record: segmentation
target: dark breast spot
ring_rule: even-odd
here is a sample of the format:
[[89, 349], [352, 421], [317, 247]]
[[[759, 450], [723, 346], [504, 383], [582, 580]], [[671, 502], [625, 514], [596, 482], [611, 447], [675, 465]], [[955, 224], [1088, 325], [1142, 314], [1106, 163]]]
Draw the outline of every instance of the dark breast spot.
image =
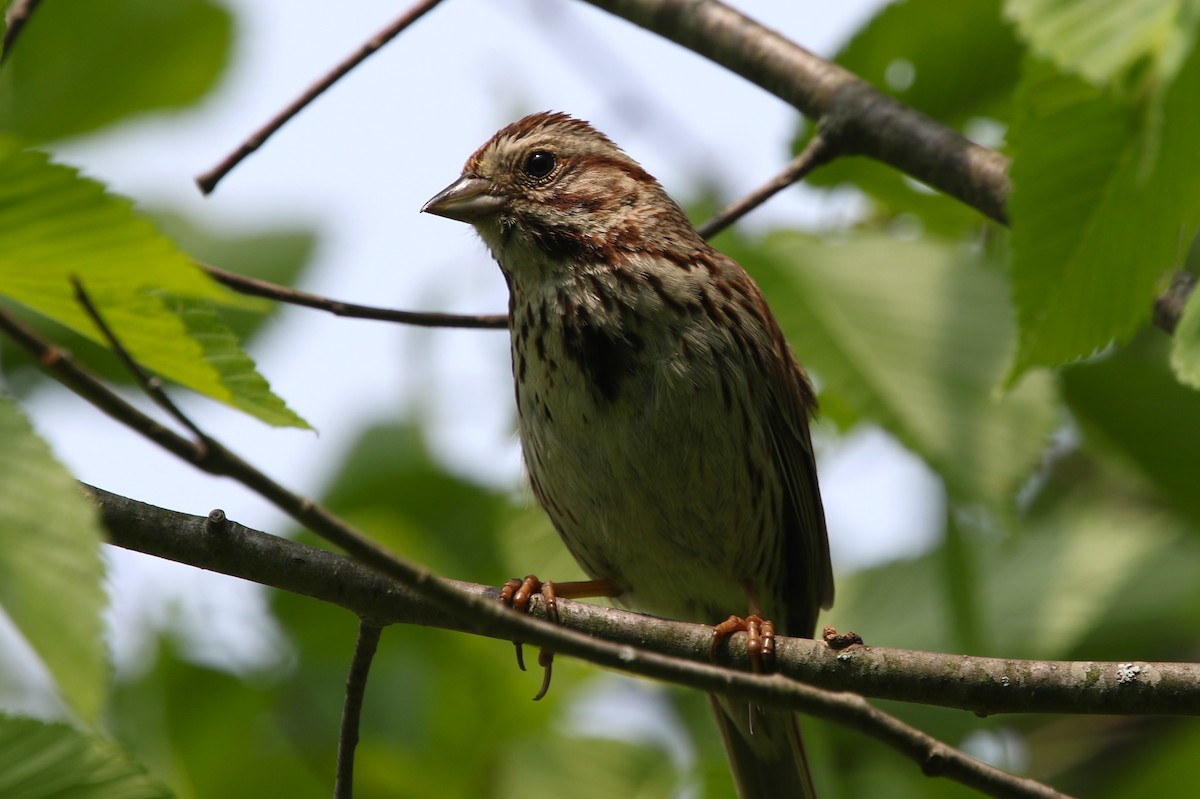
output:
[[574, 317], [563, 319], [563, 349], [565, 356], [579, 368], [598, 395], [610, 403], [617, 399], [623, 383], [633, 370], [636, 356], [645, 347], [641, 337], [631, 331], [610, 330], [600, 326], [586, 309], [580, 308]]

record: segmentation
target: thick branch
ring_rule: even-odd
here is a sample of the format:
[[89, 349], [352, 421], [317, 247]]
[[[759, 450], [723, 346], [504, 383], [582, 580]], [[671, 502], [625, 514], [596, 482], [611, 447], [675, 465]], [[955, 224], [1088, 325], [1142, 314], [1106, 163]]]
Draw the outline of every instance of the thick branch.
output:
[[690, 49], [731, 70], [781, 98], [817, 122], [820, 132], [840, 154], [869, 156], [894, 167], [970, 205], [996, 221], [1006, 223], [1005, 205], [1010, 189], [1007, 158], [970, 140], [880, 91], [848, 71], [809, 52], [784, 37], [715, 0], [587, 0], [593, 4]]
[[[819, 641], [779, 638], [776, 664], [781, 675], [831, 691], [851, 690], [865, 696], [946, 706], [982, 714], [1034, 712], [1182, 715], [1200, 715], [1200, 663], [1146, 663], [1056, 662], [972, 657], [862, 646], [835, 652]], [[341, 555], [243, 527], [219, 517], [217, 521], [161, 509], [89, 487], [100, 503], [103, 521], [114, 545], [227, 574], [341, 605], [374, 624], [405, 623], [444, 628], [507, 639], [509, 635], [488, 625], [486, 620], [454, 616], [387, 579]], [[615, 643], [706, 664], [712, 628], [563, 600], [560, 609], [563, 626]], [[725, 663], [748, 671], [749, 664], [740, 635]], [[460, 589], [492, 600], [496, 589], [457, 582]]]

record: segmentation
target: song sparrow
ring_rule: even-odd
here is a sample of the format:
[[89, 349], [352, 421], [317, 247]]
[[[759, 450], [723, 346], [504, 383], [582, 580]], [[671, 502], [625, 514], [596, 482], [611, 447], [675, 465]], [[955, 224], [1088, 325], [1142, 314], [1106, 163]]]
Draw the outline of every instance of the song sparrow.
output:
[[[711, 623], [737, 610], [772, 618], [783, 634], [812, 637], [819, 608], [832, 604], [832, 575], [808, 423], [816, 404], [813, 391], [753, 280], [739, 265], [707, 244], [656, 180], [590, 124], [560, 113], [537, 113], [505, 127], [470, 157], [459, 180], [431, 199], [422, 210], [473, 224], [499, 264], [509, 287], [511, 346], [520, 438], [533, 491], [579, 564], [631, 607], [672, 618]], [[795, 721], [790, 712], [752, 711], [743, 703], [714, 697], [714, 706], [741, 796], [811, 796], [812, 788]]]

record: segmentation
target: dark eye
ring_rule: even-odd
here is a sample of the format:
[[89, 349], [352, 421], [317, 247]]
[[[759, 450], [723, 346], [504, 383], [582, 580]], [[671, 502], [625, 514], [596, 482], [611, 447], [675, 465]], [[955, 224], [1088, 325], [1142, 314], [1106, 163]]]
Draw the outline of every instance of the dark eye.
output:
[[544, 178], [550, 174], [554, 169], [556, 165], [556, 160], [554, 155], [548, 151], [538, 150], [529, 154], [526, 159], [523, 168], [524, 172], [531, 177], [539, 179]]

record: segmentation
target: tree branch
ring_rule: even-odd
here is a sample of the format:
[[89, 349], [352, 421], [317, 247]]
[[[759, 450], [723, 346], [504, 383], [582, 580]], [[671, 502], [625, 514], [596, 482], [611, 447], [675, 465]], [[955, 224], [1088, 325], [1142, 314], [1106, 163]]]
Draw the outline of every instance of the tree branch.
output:
[[841, 67], [823, 59], [716, 0], [586, 0], [596, 6], [692, 50], [769, 91], [818, 122], [819, 131], [840, 154], [868, 156], [892, 166], [972, 206], [993, 220], [1007, 224], [1005, 205], [1011, 188], [1007, 175], [1008, 159], [994, 150], [979, 145], [886, 94]]
[[[781, 676], [831, 691], [852, 691], [870, 697], [944, 706], [980, 714], [1039, 713], [1154, 715], [1200, 715], [1200, 663], [1066, 662], [987, 658], [863, 646], [834, 651], [820, 641], [781, 637], [777, 638], [776, 669]], [[474, 619], [448, 614], [412, 592], [341, 555], [224, 521], [216, 528], [212, 520], [158, 508], [88, 486], [100, 505], [103, 524], [117, 546], [246, 579], [342, 606], [374, 625], [401, 623], [443, 628], [507, 640], [508, 635]], [[709, 626], [672, 621], [585, 603], [559, 600], [563, 626], [617, 644], [642, 648], [666, 656], [707, 664], [712, 631]], [[721, 653], [721, 664], [746, 671], [751, 670], [743, 636], [735, 636], [729, 650]], [[496, 588], [456, 582], [461, 590], [490, 601], [498, 595]], [[532, 613], [545, 616], [539, 598]]]
[[731, 203], [697, 228], [697, 232], [706, 240], [711, 238], [735, 223], [744, 216], [763, 204], [777, 193], [801, 180], [814, 169], [832, 160], [837, 154], [835, 147], [819, 133], [810, 140], [805, 148], [778, 174], [740, 199]]

